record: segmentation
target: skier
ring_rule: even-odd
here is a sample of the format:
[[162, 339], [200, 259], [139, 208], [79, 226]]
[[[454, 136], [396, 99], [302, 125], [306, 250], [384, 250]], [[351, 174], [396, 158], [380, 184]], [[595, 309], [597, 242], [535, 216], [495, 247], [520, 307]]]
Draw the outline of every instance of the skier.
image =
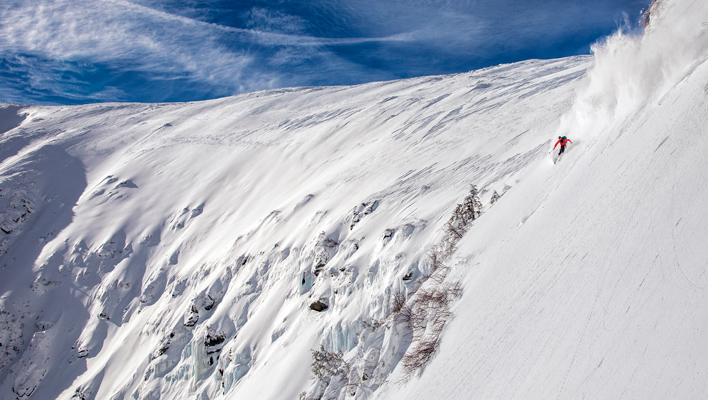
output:
[[573, 142], [565, 136], [559, 136], [557, 141], [553, 149], [555, 149], [560, 143], [560, 150], [558, 154], [559, 156], [564, 153], [567, 143], [569, 142]]

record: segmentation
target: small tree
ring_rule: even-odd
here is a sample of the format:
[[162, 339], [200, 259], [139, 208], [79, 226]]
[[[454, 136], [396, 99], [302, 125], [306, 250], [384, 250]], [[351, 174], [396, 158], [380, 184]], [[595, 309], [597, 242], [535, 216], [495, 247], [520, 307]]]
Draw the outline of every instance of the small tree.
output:
[[477, 188], [475, 185], [471, 185], [469, 195], [465, 197], [464, 201], [456, 206], [455, 210], [446, 225], [446, 232], [452, 240], [457, 241], [467, 232], [469, 225], [481, 215], [482, 204], [479, 198], [479, 193]]
[[501, 197], [496, 190], [495, 190], [490, 200], [490, 204], [495, 204]]
[[465, 199], [465, 204], [466, 208], [471, 217], [470, 223], [481, 215], [482, 211], [482, 204], [479, 198], [479, 193], [477, 188], [475, 185], [471, 185], [470, 189], [470, 193]]

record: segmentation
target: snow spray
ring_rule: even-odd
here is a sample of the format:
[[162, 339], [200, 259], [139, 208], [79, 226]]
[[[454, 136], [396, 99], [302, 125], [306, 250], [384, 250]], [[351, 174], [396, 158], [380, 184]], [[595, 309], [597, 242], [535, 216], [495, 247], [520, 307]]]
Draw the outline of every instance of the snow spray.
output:
[[610, 124], [620, 123], [633, 115], [649, 102], [660, 100], [664, 93], [683, 79], [708, 58], [708, 26], [704, 23], [708, 16], [708, 2], [689, 0], [655, 0], [649, 11], [649, 23], [641, 34], [626, 33], [622, 28], [602, 42], [593, 45], [594, 63], [588, 74], [588, 84], [578, 95], [571, 110], [562, 117], [557, 135], [567, 135], [574, 138], [593, 138], [604, 132], [611, 131]]

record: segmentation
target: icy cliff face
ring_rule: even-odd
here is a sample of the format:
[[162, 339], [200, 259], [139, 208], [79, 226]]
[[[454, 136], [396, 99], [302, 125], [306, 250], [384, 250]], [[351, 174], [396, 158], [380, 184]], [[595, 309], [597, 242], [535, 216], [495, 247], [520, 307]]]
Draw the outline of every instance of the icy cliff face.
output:
[[[1, 287], [2, 327], [1, 394], [8, 398], [180, 399], [192, 396], [213, 399], [241, 396], [245, 398], [349, 397], [369, 398], [401, 362], [415, 338], [412, 330], [391, 317], [438, 268], [430, 259], [431, 248], [445, 239], [444, 225], [475, 184], [484, 207], [524, 179], [526, 169], [545, 157], [560, 115], [567, 111], [590, 60], [585, 58], [518, 63], [464, 74], [344, 87], [277, 90], [194, 104], [104, 105], [22, 108], [2, 138], [1, 190], [2, 230]], [[316, 377], [311, 370], [314, 349], [329, 355], [341, 354], [343, 364]], [[16, 116], [17, 107], [3, 111]]]

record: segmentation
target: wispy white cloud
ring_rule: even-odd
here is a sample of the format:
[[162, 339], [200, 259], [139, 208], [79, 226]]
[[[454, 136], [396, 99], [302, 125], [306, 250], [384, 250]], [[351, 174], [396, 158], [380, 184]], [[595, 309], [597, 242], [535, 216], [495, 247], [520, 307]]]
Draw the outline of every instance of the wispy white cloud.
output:
[[[241, 80], [242, 73], [253, 58], [246, 52], [224, 51], [217, 42], [218, 38], [201, 24], [185, 18], [173, 16], [123, 1], [98, 1], [88, 4], [84, 1], [66, 0], [45, 0], [35, 4], [20, 3], [1, 9], [0, 18], [5, 22], [0, 28], [0, 43], [3, 51], [34, 55], [53, 60], [85, 60], [95, 63], [116, 63], [131, 70], [161, 73], [166, 78], [186, 73], [197, 80], [206, 82], [220, 80], [244, 90], [250, 89]], [[262, 84], [262, 80], [257, 77], [252, 81], [257, 85]]]
[[[426, 73], [447, 72], [425, 67], [451, 61], [459, 66], [474, 59], [491, 59], [501, 51], [513, 52], [565, 34], [581, 19], [588, 20], [584, 6], [565, 1], [567, 21], [551, 20], [551, 8], [560, 7], [557, 0], [520, 2], [509, 0], [390, 0], [313, 0], [309, 2], [281, 2], [236, 10], [236, 24], [215, 23], [209, 16], [210, 8], [227, 2], [216, 0], [195, 1], [133, 0], [4, 0], [0, 5], [0, 57], [13, 60], [26, 79], [27, 91], [57, 93], [75, 91], [66, 95], [95, 101], [118, 95], [114, 100], [142, 98], [129, 92], [141, 87], [116, 87], [124, 75], [137, 74], [166, 93], [154, 93], [150, 100], [175, 99], [184, 86], [206, 98], [282, 86], [325, 83], [350, 83]], [[92, 88], [92, 81], [102, 73], [82, 70], [82, 66], [108, 69], [119, 77]], [[164, 83], [176, 81], [174, 89]]]
[[[358, 44], [370, 42], [413, 40], [403, 35], [396, 35], [386, 38], [320, 38], [304, 34], [306, 23], [300, 18], [255, 7], [246, 14], [248, 28], [235, 28], [196, 20], [168, 13], [124, 0], [39, 0], [35, 2], [13, 1], [0, 6], [0, 52], [33, 55], [47, 60], [64, 61], [83, 61], [108, 65], [127, 71], [149, 73], [156, 80], [183, 79], [212, 87], [218, 95], [224, 95], [279, 86], [288, 73], [266, 69], [268, 63], [279, 65], [305, 60], [327, 58], [329, 62], [349, 64], [346, 60], [339, 60], [324, 47], [329, 46]], [[51, 72], [37, 68], [26, 71], [34, 78], [28, 83], [38, 89], [54, 91]], [[272, 60], [264, 60], [260, 49], [253, 49], [252, 45], [278, 47]], [[308, 46], [312, 49], [296, 49]]]

